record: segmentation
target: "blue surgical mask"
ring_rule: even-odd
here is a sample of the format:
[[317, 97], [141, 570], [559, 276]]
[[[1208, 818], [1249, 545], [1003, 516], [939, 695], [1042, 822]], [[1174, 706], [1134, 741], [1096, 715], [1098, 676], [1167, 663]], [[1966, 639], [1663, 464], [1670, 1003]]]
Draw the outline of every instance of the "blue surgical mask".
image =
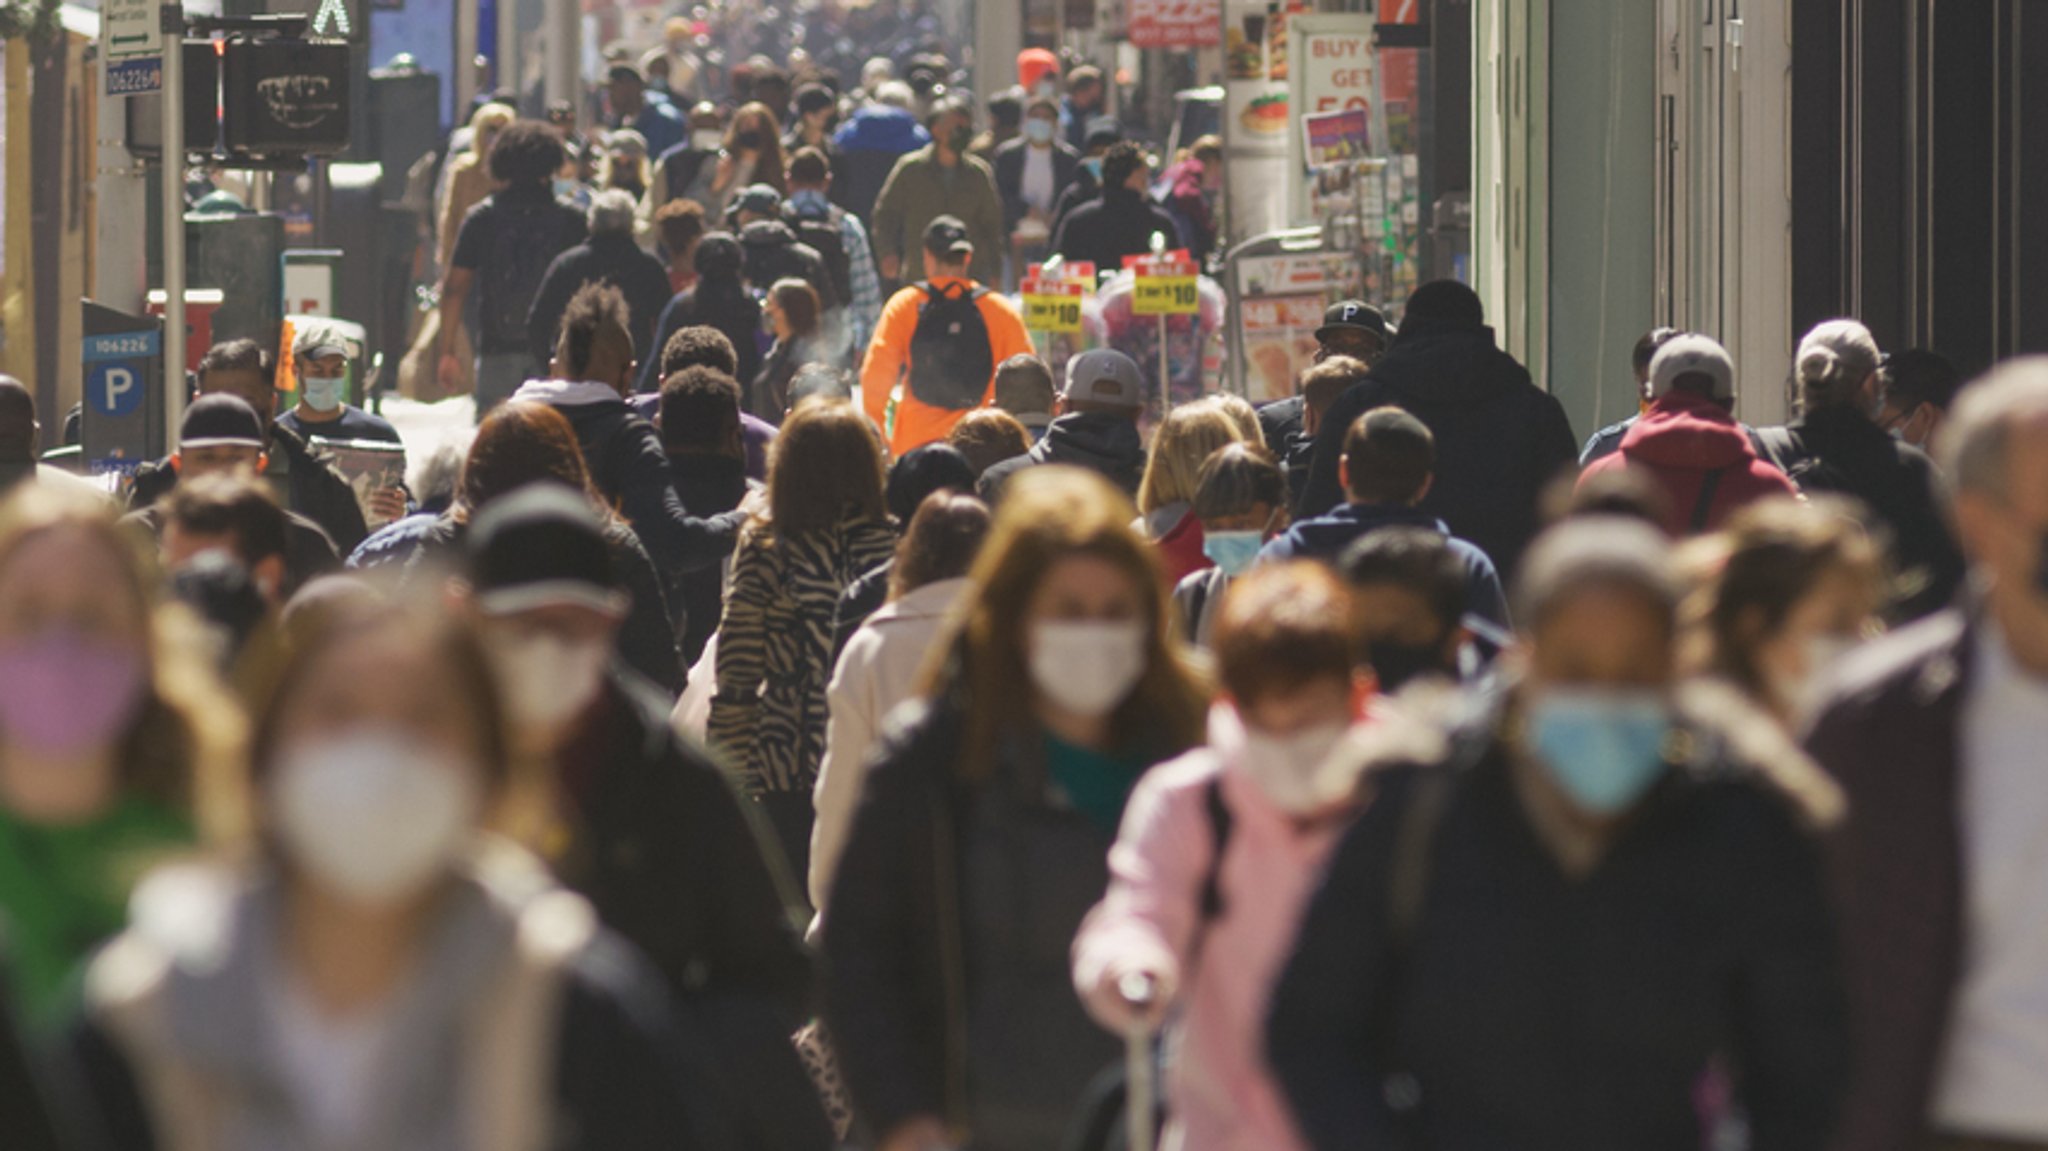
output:
[[552, 181], [552, 189], [554, 197], [559, 200], [572, 199], [577, 191], [577, 181], [568, 178], [558, 177]]
[[1264, 534], [1256, 530], [1204, 532], [1203, 553], [1227, 576], [1236, 577], [1243, 574], [1253, 566], [1264, 542]]
[[1088, 157], [1080, 160], [1080, 167], [1097, 180], [1101, 179], [1102, 165], [1102, 159], [1098, 157]]
[[338, 410], [344, 402], [348, 385], [346, 377], [325, 378], [317, 377], [306, 377], [301, 379], [301, 394], [307, 405], [315, 410], [323, 413]]
[[1022, 133], [1029, 142], [1037, 144], [1051, 143], [1057, 126], [1054, 121], [1034, 117], [1025, 119], [1022, 128]]
[[1528, 746], [1575, 806], [1590, 814], [1605, 816], [1620, 814], [1638, 801], [1665, 772], [1663, 750], [1671, 728], [1670, 712], [1663, 696], [1653, 690], [1550, 689], [1530, 699], [1525, 723]]
[[787, 201], [791, 209], [800, 216], [829, 216], [829, 200], [824, 193], [815, 189], [803, 189], [792, 192]]

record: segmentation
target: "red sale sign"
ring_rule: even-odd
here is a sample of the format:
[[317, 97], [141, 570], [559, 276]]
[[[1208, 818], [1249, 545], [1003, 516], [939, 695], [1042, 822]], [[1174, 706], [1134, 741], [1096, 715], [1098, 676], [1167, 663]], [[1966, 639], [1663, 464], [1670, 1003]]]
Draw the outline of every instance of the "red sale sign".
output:
[[1132, 45], [1140, 48], [1173, 49], [1214, 46], [1221, 41], [1221, 0], [1128, 0], [1127, 17], [1127, 37]]

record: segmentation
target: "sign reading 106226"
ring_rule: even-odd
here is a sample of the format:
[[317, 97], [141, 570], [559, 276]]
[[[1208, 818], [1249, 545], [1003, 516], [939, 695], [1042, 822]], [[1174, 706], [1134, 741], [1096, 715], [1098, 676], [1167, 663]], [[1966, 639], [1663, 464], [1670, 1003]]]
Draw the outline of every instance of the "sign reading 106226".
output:
[[130, 415], [138, 409], [144, 397], [147, 361], [160, 355], [160, 335], [155, 330], [85, 337], [84, 359], [89, 372], [85, 382], [86, 402], [99, 414], [116, 417]]

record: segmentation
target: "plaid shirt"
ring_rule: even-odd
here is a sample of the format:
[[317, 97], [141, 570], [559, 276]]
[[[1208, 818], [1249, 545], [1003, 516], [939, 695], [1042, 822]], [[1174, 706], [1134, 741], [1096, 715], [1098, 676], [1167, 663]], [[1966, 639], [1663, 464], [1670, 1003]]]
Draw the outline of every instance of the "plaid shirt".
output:
[[860, 219], [851, 212], [843, 212], [840, 217], [844, 248], [850, 264], [850, 299], [848, 311], [854, 353], [857, 357], [865, 351], [876, 327], [883, 304], [880, 280], [866, 230]]

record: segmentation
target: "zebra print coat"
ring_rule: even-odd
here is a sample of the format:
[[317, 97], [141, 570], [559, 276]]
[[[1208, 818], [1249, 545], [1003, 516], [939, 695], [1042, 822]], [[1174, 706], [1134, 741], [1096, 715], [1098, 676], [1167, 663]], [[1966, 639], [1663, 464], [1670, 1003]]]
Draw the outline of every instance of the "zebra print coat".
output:
[[832, 623], [839, 598], [849, 583], [893, 556], [897, 536], [884, 520], [850, 518], [833, 528], [788, 539], [777, 538], [771, 527], [756, 525], [743, 538], [734, 557], [719, 635], [716, 668], [717, 688], [706, 735], [740, 767], [748, 794], [812, 792], [821, 759], [828, 714], [826, 688], [831, 675]]

